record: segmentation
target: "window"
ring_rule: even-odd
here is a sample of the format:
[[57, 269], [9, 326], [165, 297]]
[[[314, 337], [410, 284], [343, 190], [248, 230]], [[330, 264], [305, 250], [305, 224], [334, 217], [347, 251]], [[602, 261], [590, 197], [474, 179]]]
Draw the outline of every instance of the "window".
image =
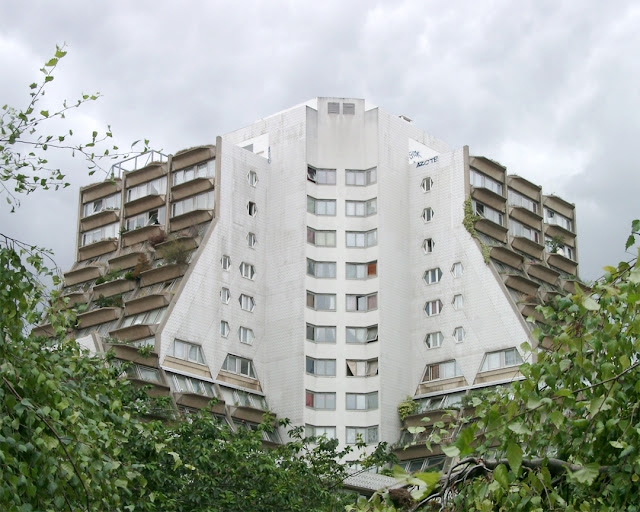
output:
[[166, 207], [161, 207], [127, 218], [125, 221], [125, 230], [130, 231], [143, 227], [153, 225], [163, 225], [165, 222], [165, 217]]
[[454, 278], [458, 278], [462, 276], [463, 272], [463, 267], [462, 263], [458, 262], [457, 262], [453, 264], [451, 268], [451, 272]]
[[536, 243], [540, 243], [540, 232], [534, 229], [524, 225], [516, 220], [509, 218], [509, 230], [512, 236], [517, 237], [523, 237], [528, 239]]
[[346, 234], [346, 246], [349, 247], [362, 248], [369, 247], [377, 245], [377, 229], [366, 231], [367, 232], [347, 231]]
[[163, 318], [167, 308], [164, 307], [125, 317], [122, 323], [121, 327], [128, 327], [132, 325], [140, 325], [157, 324], [161, 322]]
[[480, 369], [480, 372], [483, 372], [506, 367], [522, 365], [523, 361], [522, 358], [516, 348], [509, 349], [487, 353]]
[[241, 375], [255, 379], [256, 375], [254, 371], [253, 364], [251, 360], [239, 357], [234, 355], [228, 354], [225, 359], [222, 366], [222, 370], [228, 371], [228, 372]]
[[463, 327], [459, 326], [454, 329], [453, 334], [454, 340], [459, 343], [463, 341], [466, 335], [465, 331]]
[[377, 261], [371, 261], [373, 262], [361, 263], [346, 263], [346, 279], [365, 279], [377, 276]]
[[378, 340], [378, 328], [377, 324], [372, 326], [364, 327], [346, 327], [346, 343], [366, 343], [373, 342]]
[[306, 424], [305, 427], [305, 437], [320, 437], [324, 436], [328, 439], [336, 439], [336, 426], [317, 426]]
[[253, 233], [249, 232], [247, 236], [248, 246], [248, 247], [253, 248], [255, 247], [257, 241], [256, 239], [256, 235]]
[[376, 183], [377, 181], [377, 168], [373, 168], [368, 170], [346, 170], [345, 173], [346, 181], [346, 185], [351, 186], [364, 186]]
[[373, 444], [378, 442], [378, 426], [371, 426], [369, 427], [346, 427], [346, 444], [356, 444], [360, 440], [367, 444]]
[[238, 335], [240, 342], [251, 345], [253, 342], [254, 338], [254, 334], [253, 330], [245, 327], [240, 326], [238, 330]]
[[430, 237], [429, 239], [425, 239], [422, 245], [424, 252], [428, 254], [433, 252], [434, 251], [435, 243]]
[[336, 294], [323, 294], [315, 293], [307, 291], [307, 307], [320, 311], [335, 311], [336, 307]]
[[305, 406], [316, 409], [335, 410], [335, 405], [336, 393], [326, 393], [314, 392], [307, 390], [305, 399], [306, 399]]
[[119, 234], [119, 223], [112, 223], [90, 231], [84, 232], [82, 234], [81, 246], [85, 246], [102, 240], [111, 239], [117, 239]]
[[378, 358], [368, 360], [346, 360], [346, 375], [349, 377], [366, 377], [378, 375]]
[[443, 306], [441, 301], [439, 300], [434, 300], [436, 301], [431, 301], [426, 303], [424, 309], [427, 316], [434, 316], [440, 314]]
[[173, 186], [177, 185], [199, 178], [215, 177], [215, 160], [209, 160], [209, 161], [176, 171], [173, 174]]
[[228, 288], [223, 287], [221, 290], [220, 294], [221, 300], [224, 304], [228, 304], [230, 300], [230, 292]]
[[544, 219], [546, 223], [559, 226], [569, 231], [573, 231], [573, 225], [572, 221], [568, 218], [560, 214], [549, 208], [545, 207], [544, 212]]
[[536, 214], [538, 213], [538, 205], [537, 201], [527, 197], [520, 193], [510, 188], [508, 190], [508, 200], [509, 204], [525, 208]]
[[200, 364], [205, 364], [201, 347], [198, 345], [186, 342], [176, 339], [171, 346], [168, 355], [181, 359]]
[[369, 200], [363, 201], [357, 201], [349, 200], [345, 201], [346, 216], [356, 216], [363, 217], [376, 214], [377, 212], [377, 197]]
[[355, 115], [355, 104], [353, 103], [343, 103], [343, 114], [346, 115]]
[[306, 323], [306, 339], [314, 342], [321, 343], [336, 343], [336, 326], [318, 326], [311, 324]]
[[307, 243], [320, 247], [336, 247], [336, 231], [319, 231], [308, 227], [307, 230]]
[[307, 169], [307, 180], [314, 183], [318, 184], [329, 185], [336, 185], [336, 169], [317, 169], [309, 166]]
[[159, 371], [155, 368], [145, 366], [136, 364], [134, 364], [126, 370], [126, 374], [129, 378], [138, 379], [146, 381], [157, 382], [161, 382]]
[[336, 278], [336, 262], [318, 262], [311, 259], [307, 258], [307, 274], [317, 278]]
[[330, 199], [317, 199], [307, 195], [307, 211], [313, 214], [325, 216], [336, 216], [336, 200]]
[[115, 210], [120, 208], [121, 198], [120, 192], [110, 196], [104, 197], [84, 204], [82, 217], [86, 217], [93, 214], [108, 210]]
[[310, 357], [306, 357], [306, 372], [313, 375], [318, 376], [330, 376], [332, 377], [336, 375], [336, 363], [335, 359], [315, 359]]
[[240, 272], [242, 276], [242, 277], [253, 280], [255, 275], [255, 267], [251, 264], [244, 262], [242, 262], [239, 268], [240, 268]]
[[432, 457], [415, 459], [398, 463], [406, 472], [411, 473], [422, 471], [426, 472], [431, 471], [441, 471], [443, 470], [446, 457], [442, 456], [436, 456]]
[[255, 302], [253, 298], [253, 297], [243, 294], [241, 294], [239, 298], [239, 302], [243, 310], [251, 312], [254, 308], [255, 306]]
[[454, 378], [461, 375], [460, 369], [456, 361], [454, 360], [428, 365], [424, 375], [423, 382], [427, 382], [442, 379]]
[[212, 384], [198, 379], [181, 375], [167, 373], [169, 384], [173, 391], [185, 393], [193, 393], [207, 396], [212, 398], [215, 397], [215, 392]]
[[421, 217], [422, 216], [424, 223], [429, 222], [433, 219], [434, 215], [434, 210], [430, 207], [428, 207], [423, 210]]
[[230, 268], [231, 264], [231, 260], [230, 256], [226, 255], [223, 255], [221, 259], [221, 265], [223, 270], [228, 271]]
[[224, 401], [228, 404], [234, 404], [237, 406], [250, 407], [255, 409], [266, 410], [267, 406], [266, 402], [263, 396], [245, 391], [236, 389], [232, 389], [221, 386], [220, 390]]
[[222, 320], [220, 322], [220, 333], [222, 337], [228, 337], [230, 330], [229, 322]]
[[423, 278], [426, 284], [428, 285], [432, 284], [437, 283], [441, 280], [443, 274], [440, 268], [436, 268], [425, 271]]
[[453, 298], [452, 303], [453, 307], [455, 310], [459, 310], [463, 308], [464, 304], [464, 300], [462, 295], [460, 294], [456, 294]]
[[377, 309], [377, 293], [378, 292], [366, 295], [346, 295], [346, 311], [368, 311]]
[[557, 243], [553, 238], [549, 237], [545, 237], [545, 244], [547, 252], [553, 254], [559, 254], [569, 259], [574, 260], [574, 249], [571, 247], [561, 243]]
[[131, 187], [127, 189], [127, 203], [149, 195], [155, 195], [164, 194], [166, 191], [167, 177], [163, 176], [153, 180]]
[[476, 201], [474, 200], [472, 201], [474, 213], [478, 215], [483, 218], [487, 219], [498, 224], [502, 226], [503, 224], [503, 214], [497, 210]]
[[250, 170], [247, 176], [249, 185], [253, 187], [256, 187], [258, 181], [258, 177], [256, 172], [252, 170]]
[[378, 408], [378, 392], [364, 393], [346, 393], [346, 410], [373, 410]]
[[425, 177], [422, 181], [420, 186], [423, 191], [425, 193], [431, 190], [433, 185], [433, 181], [431, 177]]
[[214, 208], [214, 193], [212, 191], [193, 196], [173, 203], [172, 206], [172, 217], [174, 217], [198, 210], [210, 210]]
[[497, 194], [502, 196], [503, 192], [503, 188], [502, 184], [498, 181], [485, 175], [473, 168], [470, 168], [470, 184], [475, 187], [480, 188], [485, 188], [491, 190]]
[[425, 341], [426, 346], [430, 349], [435, 348], [439, 348], [442, 344], [444, 337], [442, 333], [438, 331], [439, 332], [435, 332], [427, 334]]
[[336, 102], [328, 102], [328, 113], [331, 114], [339, 114], [340, 112], [340, 103]]
[[249, 201], [247, 205], [248, 214], [253, 217], [256, 216], [257, 212], [257, 206], [255, 202]]

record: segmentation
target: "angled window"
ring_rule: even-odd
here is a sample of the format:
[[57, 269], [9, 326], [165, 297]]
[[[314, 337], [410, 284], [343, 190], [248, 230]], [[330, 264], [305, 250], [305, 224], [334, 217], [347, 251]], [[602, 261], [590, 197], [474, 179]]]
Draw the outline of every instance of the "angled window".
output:
[[516, 348], [512, 348], [499, 351], [487, 353], [480, 368], [480, 372], [483, 372], [511, 366], [520, 366], [523, 362], [522, 358]]
[[463, 272], [463, 267], [462, 263], [458, 262], [457, 262], [453, 264], [451, 268], [451, 272], [454, 278], [458, 278], [462, 276]]
[[378, 340], [378, 328], [377, 324], [372, 326], [364, 327], [346, 327], [346, 343], [366, 343], [373, 342]]
[[239, 297], [239, 302], [243, 310], [251, 312], [254, 309], [255, 305], [255, 301], [254, 301], [253, 297], [243, 294]]
[[203, 163], [183, 169], [176, 171], [172, 173], [172, 182], [174, 186], [199, 178], [204, 178], [215, 177], [215, 159]]
[[240, 342], [251, 345], [253, 342], [254, 338], [254, 334], [253, 330], [246, 327], [241, 326], [238, 330], [238, 335]]
[[424, 251], [424, 252], [428, 254], [433, 252], [434, 251], [435, 243], [432, 238], [428, 238], [423, 241], [422, 247]]
[[452, 303], [453, 307], [455, 310], [459, 310], [463, 308], [464, 304], [464, 300], [463, 295], [459, 294], [458, 294], [453, 297]]
[[473, 168], [470, 168], [470, 182], [471, 186], [478, 188], [485, 188], [490, 190], [501, 196], [503, 195], [503, 185], [498, 181], [480, 172]]
[[220, 323], [220, 332], [221, 336], [227, 338], [229, 334], [230, 330], [230, 327], [227, 321], [221, 320]]
[[466, 333], [463, 327], [459, 326], [454, 329], [453, 334], [454, 340], [459, 343], [463, 341], [466, 335]]
[[158, 195], [166, 193], [167, 177], [163, 176], [153, 180], [128, 188], [126, 192], [126, 202], [130, 202], [149, 195]]
[[455, 360], [454, 360], [428, 365], [423, 378], [423, 382], [428, 382], [436, 380], [447, 379], [456, 377], [462, 375], [460, 368]]
[[575, 256], [573, 248], [567, 245], [560, 243], [556, 243], [552, 237], [545, 236], [545, 247], [547, 252], [553, 254], [559, 254], [571, 260], [575, 260], [574, 256]]
[[508, 201], [510, 205], [518, 206], [525, 208], [534, 213], [538, 214], [538, 202], [510, 188], [508, 190]]
[[363, 232], [357, 231], [346, 231], [346, 247], [351, 248], [362, 248], [371, 247], [377, 245], [377, 228], [372, 230]]
[[251, 201], [249, 201], [247, 205], [248, 214], [253, 217], [256, 216], [257, 212], [257, 206], [255, 202]]
[[336, 398], [336, 393], [315, 392], [307, 390], [306, 393], [306, 407], [317, 409], [331, 410], [335, 410]]
[[199, 210], [209, 210], [214, 209], [215, 200], [214, 193], [212, 191], [189, 197], [185, 199], [172, 203], [172, 217], [174, 217], [194, 211]]
[[346, 216], [352, 216], [363, 217], [373, 215], [377, 213], [377, 200], [378, 199], [374, 198], [369, 200], [364, 201], [346, 200], [345, 203]]
[[377, 293], [378, 292], [366, 295], [346, 295], [346, 311], [369, 311], [377, 309]]
[[511, 218], [509, 220], [509, 231], [512, 236], [517, 237], [523, 237], [528, 239], [534, 242], [539, 244], [541, 239], [539, 231], [529, 227]]
[[310, 213], [321, 216], [336, 216], [336, 200], [332, 199], [317, 199], [307, 195], [307, 211]]
[[444, 337], [442, 333], [438, 331], [439, 332], [433, 332], [426, 335], [425, 342], [427, 348], [431, 349], [441, 347]]
[[329, 376], [334, 377], [336, 374], [336, 363], [335, 359], [317, 359], [309, 357], [306, 357], [306, 373], [317, 376]]
[[360, 263], [346, 263], [346, 279], [366, 279], [377, 276], [377, 261], [370, 261], [372, 262]]
[[430, 207], [424, 208], [421, 216], [422, 217], [424, 222], [429, 222], [433, 219], [434, 215], [434, 210]]
[[378, 392], [362, 393], [346, 393], [346, 410], [373, 410], [378, 408]]
[[443, 274], [440, 268], [432, 269], [425, 271], [423, 278], [427, 285], [433, 284], [439, 282], [441, 279]]
[[223, 255], [221, 259], [221, 265], [223, 270], [229, 270], [230, 266], [231, 266], [231, 260], [230, 256], [226, 255]]
[[336, 262], [320, 262], [307, 258], [307, 274], [314, 277], [319, 278], [336, 278]]
[[502, 226], [504, 225], [504, 217], [501, 212], [475, 200], [472, 201], [474, 213], [479, 216]]
[[435, 300], [426, 303], [424, 309], [427, 316], [433, 316], [438, 315], [441, 313], [442, 309], [443, 306], [441, 301], [439, 300]]
[[308, 227], [307, 230], [307, 243], [320, 247], [336, 247], [336, 231], [334, 230], [329, 231], [329, 230], [324, 231], [316, 230], [312, 228]]
[[224, 304], [228, 304], [230, 300], [230, 292], [228, 288], [224, 287], [221, 290], [220, 294], [221, 300]]
[[431, 190], [433, 185], [433, 179], [429, 177], [425, 177], [422, 181], [420, 186], [423, 192], [427, 192]]
[[113, 223], [108, 225], [97, 228], [93, 230], [82, 233], [82, 237], [81, 246], [85, 246], [90, 244], [96, 242], [103, 240], [110, 239], [116, 240], [119, 235], [119, 223]]
[[189, 393], [193, 393], [207, 396], [212, 398], [216, 396], [213, 386], [211, 383], [194, 378], [176, 374], [167, 373], [168, 381], [171, 388], [174, 392]]
[[336, 426], [317, 426], [306, 424], [305, 427], [305, 437], [325, 437], [328, 439], [336, 439]]
[[317, 169], [308, 165], [307, 172], [307, 180], [314, 183], [322, 185], [336, 185], [336, 169]]
[[256, 172], [252, 170], [250, 170], [247, 176], [249, 185], [253, 187], [256, 187], [258, 181], [258, 177]]
[[311, 292], [307, 291], [307, 307], [320, 311], [335, 311], [336, 307], [336, 294], [323, 294]]
[[255, 276], [255, 267], [251, 264], [244, 262], [242, 262], [239, 268], [240, 268], [240, 272], [242, 276], [242, 277], [253, 280]]
[[121, 199], [120, 193], [105, 197], [83, 204], [83, 211], [82, 218], [104, 211], [109, 210], [115, 210], [120, 209]]
[[249, 232], [247, 236], [248, 247], [253, 248], [254, 248], [257, 242], [256, 235], [253, 233]]
[[378, 375], [378, 358], [367, 360], [346, 360], [346, 375], [349, 377], [368, 377]]
[[205, 364], [201, 347], [198, 345], [186, 342], [176, 339], [171, 346], [168, 355], [181, 359], [200, 364]]
[[346, 444], [356, 444], [359, 440], [367, 444], [374, 444], [378, 442], [378, 426], [372, 426], [368, 427], [346, 427]]
[[125, 221], [125, 230], [130, 231], [147, 226], [156, 225], [164, 225], [166, 209], [165, 207], [161, 207], [127, 218]]
[[232, 354], [228, 354], [225, 359], [222, 366], [222, 370], [228, 371], [228, 372], [256, 379], [256, 375], [253, 367], [253, 363], [251, 360], [233, 355]]
[[377, 168], [373, 168], [368, 170], [345, 170], [346, 185], [351, 186], [364, 186], [372, 184], [377, 182]]
[[336, 343], [336, 326], [317, 326], [312, 324], [306, 323], [306, 339], [318, 343]]
[[167, 309], [166, 307], [163, 307], [125, 317], [120, 327], [127, 327], [133, 325], [140, 325], [159, 324], [163, 319]]
[[545, 223], [559, 226], [569, 231], [573, 232], [573, 222], [568, 217], [564, 216], [553, 210], [545, 206], [544, 211], [544, 219]]

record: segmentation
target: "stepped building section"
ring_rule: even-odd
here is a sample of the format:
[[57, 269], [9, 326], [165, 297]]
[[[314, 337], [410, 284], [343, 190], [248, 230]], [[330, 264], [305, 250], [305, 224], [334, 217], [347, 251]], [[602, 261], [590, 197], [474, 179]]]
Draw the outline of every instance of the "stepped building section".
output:
[[[204, 407], [238, 428], [252, 428], [267, 409], [306, 428], [307, 434], [337, 437], [342, 444], [388, 442], [411, 446], [395, 452], [410, 470], [443, 463], [437, 446], [431, 454], [406, 429], [428, 412], [434, 423], [448, 409], [456, 408], [470, 389], [507, 384], [518, 378], [522, 342], [534, 343], [528, 318], [543, 322], [534, 307], [557, 294], [576, 291], [578, 264], [574, 206], [485, 157], [471, 156], [467, 147], [454, 149], [416, 127], [408, 118], [391, 114], [358, 99], [319, 98], [273, 115], [217, 139], [215, 145], [193, 148], [168, 156], [155, 152], [117, 164], [113, 178], [81, 189], [76, 264], [64, 275], [67, 303], [84, 305], [75, 334], [87, 348], [100, 353], [113, 348], [118, 359], [130, 361], [129, 378], [151, 386], [150, 393], [169, 396], [184, 411]], [[417, 407], [401, 422], [396, 407], [409, 395]], [[144, 359], [136, 349], [150, 345], [152, 354]], [[213, 396], [219, 400], [213, 408], [207, 403]], [[280, 440], [277, 432], [264, 441]]]

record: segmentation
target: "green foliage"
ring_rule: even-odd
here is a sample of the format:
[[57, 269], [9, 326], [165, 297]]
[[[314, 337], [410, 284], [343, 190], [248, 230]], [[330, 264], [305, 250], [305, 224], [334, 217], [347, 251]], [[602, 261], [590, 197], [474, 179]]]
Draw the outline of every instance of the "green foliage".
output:
[[101, 295], [97, 298], [93, 300], [94, 303], [97, 308], [116, 307], [122, 307], [123, 303], [122, 294], [118, 294], [110, 297], [105, 297]]
[[463, 224], [465, 228], [470, 234], [470, 235], [477, 240], [480, 245], [485, 264], [489, 264], [490, 259], [491, 247], [480, 240], [475, 227], [475, 223], [482, 218], [482, 217], [474, 213], [473, 206], [471, 198], [467, 198], [464, 202], [464, 211]]
[[565, 244], [565, 239], [563, 236], [555, 235], [551, 239], [546, 241], [545, 243], [548, 248], [550, 253], [557, 253], [559, 249], [564, 248]]
[[123, 276], [124, 272], [120, 270], [113, 270], [102, 276], [101, 276], [96, 279], [94, 284], [97, 285], [112, 281], [118, 279]]
[[411, 396], [407, 396], [406, 399], [401, 402], [398, 406], [398, 412], [400, 416], [401, 420], [403, 420], [407, 417], [417, 412], [419, 408], [418, 402], [415, 402]]
[[187, 249], [177, 240], [171, 240], [164, 246], [160, 252], [160, 256], [164, 259], [167, 264], [183, 264], [187, 263], [191, 251]]

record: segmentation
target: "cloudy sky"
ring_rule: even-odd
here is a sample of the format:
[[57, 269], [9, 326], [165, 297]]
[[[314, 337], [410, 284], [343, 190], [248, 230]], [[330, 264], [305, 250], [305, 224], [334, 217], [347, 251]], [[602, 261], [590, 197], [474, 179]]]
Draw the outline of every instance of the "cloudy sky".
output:
[[[390, 112], [408, 115], [416, 124], [455, 147], [469, 145], [471, 154], [487, 155], [523, 176], [577, 205], [581, 277], [592, 280], [601, 274], [601, 267], [631, 257], [623, 251], [632, 219], [639, 217], [640, 174], [634, 164], [640, 124], [640, 4], [629, 1], [356, 1], [186, 1], [29, 1], [0, 3], [0, 102], [21, 108], [28, 100], [28, 84], [40, 77], [38, 69], [52, 56], [56, 44], [66, 43], [68, 51], [43, 105], [52, 109], [57, 100], [77, 98], [80, 93], [101, 91], [103, 98], [67, 118], [76, 135], [111, 126], [121, 148], [139, 138], [149, 138], [153, 147], [168, 153], [199, 144], [216, 142], [214, 137], [316, 96], [362, 97]], [[6, 206], [0, 208], [0, 232], [52, 248], [63, 271], [73, 264], [78, 187], [91, 182], [81, 160], [61, 159], [73, 186], [63, 192], [38, 192], [24, 198], [18, 212], [10, 214]]]

